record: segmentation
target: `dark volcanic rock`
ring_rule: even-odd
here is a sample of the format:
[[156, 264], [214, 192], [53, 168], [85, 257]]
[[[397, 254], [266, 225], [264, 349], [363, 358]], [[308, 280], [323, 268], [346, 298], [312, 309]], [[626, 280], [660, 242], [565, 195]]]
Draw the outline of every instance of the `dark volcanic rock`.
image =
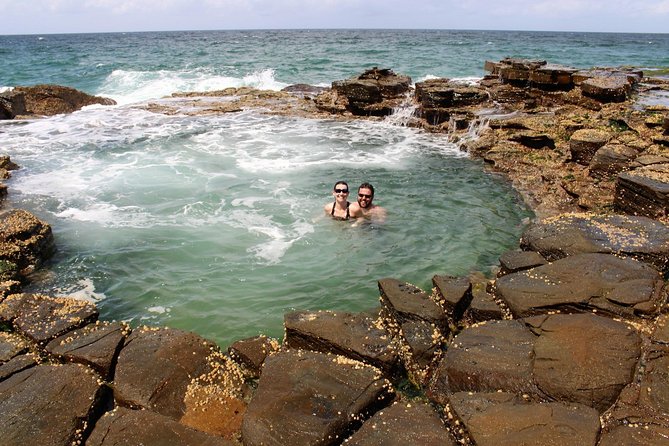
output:
[[228, 349], [229, 356], [238, 363], [243, 366], [244, 370], [250, 374], [254, 378], [258, 378], [261, 374], [261, 368], [267, 356], [279, 349], [279, 344], [275, 339], [262, 335], [241, 340], [234, 342]]
[[521, 248], [538, 252], [549, 261], [580, 253], [609, 253], [632, 257], [652, 264], [663, 272], [669, 268], [669, 227], [655, 220], [649, 218], [620, 215], [593, 215], [576, 214], [565, 215], [528, 226], [520, 239]]
[[4, 380], [17, 373], [34, 366], [37, 365], [40, 357], [33, 353], [17, 355], [6, 362], [0, 364], [0, 381]]
[[132, 410], [119, 407], [104, 415], [99, 421], [85, 445], [90, 446], [107, 446], [130, 445], [157, 446], [233, 446], [231, 442], [220, 437], [195, 430], [185, 426], [170, 418], [145, 410]]
[[631, 425], [620, 425], [602, 434], [598, 446], [659, 446], [666, 445], [669, 437], [669, 427], [653, 424], [642, 425], [635, 424]]
[[394, 317], [399, 323], [409, 320], [422, 320], [432, 324], [441, 329], [445, 335], [449, 332], [447, 315], [441, 307], [424, 291], [413, 285], [390, 278], [379, 280], [378, 284], [381, 295], [381, 301], [384, 306]]
[[50, 225], [40, 220], [27, 211], [18, 209], [0, 212], [0, 259], [15, 263], [23, 276], [30, 273], [52, 255], [55, 249], [53, 236]]
[[339, 445], [361, 421], [387, 404], [392, 395], [392, 390], [388, 381], [384, 379], [378, 369], [344, 357], [314, 352], [291, 350], [274, 354], [267, 358], [255, 395], [248, 407], [242, 429], [243, 442], [246, 446], [265, 445]]
[[439, 330], [432, 324], [419, 320], [409, 320], [400, 324], [400, 333], [397, 335], [401, 343], [401, 356], [410, 379], [414, 383], [418, 385], [424, 385], [431, 375], [433, 366], [441, 356], [445, 340]]
[[78, 330], [73, 331], [53, 340], [45, 347], [46, 351], [63, 359], [87, 365], [94, 369], [105, 379], [110, 379], [117, 356], [129, 330], [127, 326], [119, 323], [99, 322], [95, 324], [90, 324]]
[[96, 321], [98, 317], [98, 310], [94, 305], [84, 301], [72, 298], [57, 298], [34, 294], [17, 294], [7, 297], [0, 305], [0, 322], [12, 323], [14, 328], [37, 343], [43, 344], [65, 333]]
[[399, 401], [394, 403], [389, 407], [380, 411], [364, 423], [362, 427], [344, 443], [349, 446], [376, 446], [380, 445], [389, 446], [453, 446], [457, 444], [451, 437], [436, 412], [427, 404], [419, 402], [409, 402]]
[[639, 333], [623, 323], [591, 314], [582, 314], [568, 315], [558, 314], [545, 317], [537, 317], [527, 321], [539, 336], [534, 345], [534, 373], [535, 381], [539, 389], [554, 400], [584, 404], [603, 412], [613, 404], [624, 387], [631, 383], [641, 352], [641, 339]]
[[93, 96], [72, 88], [58, 85], [37, 85], [28, 87], [17, 87], [13, 90], [24, 95], [25, 110], [29, 114], [48, 116], [65, 113], [70, 113], [80, 109], [85, 106], [96, 104], [107, 105], [116, 105], [115, 101], [108, 98]]
[[634, 215], [639, 215], [654, 218], [666, 217], [669, 213], [669, 168], [666, 164], [647, 166], [619, 174], [616, 181], [614, 204], [616, 210]]
[[209, 367], [208, 356], [215, 347], [214, 344], [194, 334], [173, 329], [142, 328], [134, 330], [127, 339], [119, 356], [116, 368], [114, 394], [117, 401], [126, 406], [144, 408], [178, 419], [184, 414], [185, 409], [184, 398], [187, 388], [192, 379], [206, 372]]
[[457, 416], [464, 424], [469, 435], [477, 446], [543, 446], [547, 445], [562, 446], [596, 446], [600, 429], [599, 414], [590, 407], [574, 404], [565, 404], [557, 402], [543, 403], [531, 403], [523, 401], [511, 393], [480, 393], [460, 392], [450, 397], [451, 407]]
[[610, 315], [621, 316], [629, 319], [656, 314], [666, 299], [663, 288], [664, 283], [660, 274], [655, 268], [630, 258], [621, 258], [607, 254], [579, 254], [562, 259], [540, 267], [503, 276], [495, 281], [496, 295], [504, 301], [516, 317], [525, 317], [557, 310], [568, 312], [599, 311]]
[[547, 262], [539, 253], [532, 251], [513, 250], [505, 252], [499, 259], [500, 265], [500, 270], [497, 276], [500, 276], [515, 272], [521, 271], [547, 264]]
[[0, 93], [0, 120], [5, 119], [12, 119], [18, 116], [26, 114], [25, 97], [23, 92], [12, 90]]
[[439, 365], [432, 380], [429, 391], [430, 398], [441, 404], [447, 403], [449, 394], [461, 391], [493, 392], [500, 389], [520, 393], [536, 393], [532, 378], [533, 358], [533, 351], [535, 336], [523, 323], [513, 320], [488, 322], [465, 329], [454, 338]]
[[398, 355], [390, 337], [383, 328], [379, 320], [363, 313], [356, 313], [325, 311], [296, 311], [285, 315], [284, 320], [285, 333], [284, 346], [293, 349], [304, 349], [328, 353], [335, 353], [368, 363], [384, 371], [387, 375], [392, 376], [398, 369]]
[[463, 316], [466, 309], [469, 305], [473, 297], [472, 292], [472, 285], [469, 279], [465, 277], [457, 277], [441, 275], [434, 275], [432, 280], [437, 296], [438, 303], [441, 305], [450, 319], [455, 322], [459, 321]]
[[489, 320], [503, 319], [503, 312], [501, 308], [496, 302], [493, 294], [489, 293], [487, 280], [479, 280], [481, 279], [472, 282], [472, 300], [463, 317], [467, 324], [473, 324]]
[[87, 425], [100, 402], [102, 384], [98, 383], [98, 377], [84, 366], [72, 364], [65, 365], [40, 365], [16, 374], [0, 383], [0, 438], [4, 446], [20, 445], [61, 446], [76, 444], [81, 440]]

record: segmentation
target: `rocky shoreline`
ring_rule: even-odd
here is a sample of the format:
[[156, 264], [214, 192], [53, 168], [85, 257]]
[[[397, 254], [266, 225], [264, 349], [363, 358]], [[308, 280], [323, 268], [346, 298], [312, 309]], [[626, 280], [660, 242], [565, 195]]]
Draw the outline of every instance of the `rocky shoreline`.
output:
[[[99, 320], [95, 305], [73, 299], [21, 293], [21, 286], [54, 249], [50, 226], [23, 210], [4, 210], [0, 216], [0, 432], [3, 444], [86, 445], [144, 444], [215, 445], [381, 445], [666, 445], [669, 441], [669, 321], [666, 278], [669, 268], [668, 188], [669, 184], [669, 108], [643, 105], [643, 96], [669, 89], [669, 81], [644, 77], [637, 69], [576, 70], [539, 61], [506, 59], [485, 64], [491, 74], [475, 85], [437, 79], [416, 83], [387, 69], [372, 69], [355, 78], [334, 82], [329, 90], [297, 85], [279, 93], [241, 89], [182, 95], [146, 106], [155, 113], [212, 114], [257, 107], [268, 113], [335, 119], [379, 119], [402, 107], [416, 107], [405, 124], [443, 134], [496, 171], [505, 173], [540, 218], [524, 231], [517, 250], [501, 254], [498, 276], [452, 277], [435, 271], [432, 290], [422, 290], [397, 278], [379, 278], [380, 307], [365, 313], [297, 311], [284, 315], [285, 336], [281, 341], [263, 336], [238, 341], [225, 350], [195, 334], [167, 328], [131, 327], [121, 323]], [[73, 111], [30, 102], [43, 86], [0, 94], [0, 118]], [[16, 167], [7, 156], [0, 161], [0, 172], [5, 180]], [[91, 103], [89, 98], [68, 102], [75, 109]]]

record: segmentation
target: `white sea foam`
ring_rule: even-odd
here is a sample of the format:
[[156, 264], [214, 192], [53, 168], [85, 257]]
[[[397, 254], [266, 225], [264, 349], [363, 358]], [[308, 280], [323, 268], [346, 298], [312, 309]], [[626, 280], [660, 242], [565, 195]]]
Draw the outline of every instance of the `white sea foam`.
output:
[[89, 278], [78, 280], [78, 281], [66, 287], [60, 287], [53, 290], [53, 294], [57, 297], [69, 297], [93, 303], [99, 302], [106, 298], [105, 294], [103, 293], [96, 292], [93, 280]]
[[206, 92], [220, 90], [231, 87], [238, 87], [247, 86], [262, 89], [279, 90], [289, 84], [276, 81], [274, 69], [268, 69], [252, 72], [240, 78], [216, 73], [209, 69], [199, 69], [173, 71], [169, 70], [151, 71], [115, 70], [109, 75], [97, 94], [113, 98], [121, 105], [146, 101], [165, 97], [178, 92]]
[[162, 306], [153, 306], [147, 308], [147, 311], [152, 313], [161, 314], [169, 313], [172, 310], [168, 307]]

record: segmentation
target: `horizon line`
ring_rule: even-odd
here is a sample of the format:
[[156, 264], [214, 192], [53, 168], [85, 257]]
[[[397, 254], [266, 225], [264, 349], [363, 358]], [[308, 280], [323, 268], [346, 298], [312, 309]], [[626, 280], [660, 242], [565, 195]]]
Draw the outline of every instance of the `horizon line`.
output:
[[243, 28], [203, 29], [183, 29], [161, 30], [101, 31], [57, 32], [35, 33], [18, 33], [0, 34], [1, 37], [10, 36], [44, 36], [67, 35], [122, 34], [165, 33], [192, 32], [249, 32], [272, 31], [442, 31], [465, 32], [517, 32], [540, 33], [567, 33], [590, 34], [612, 34], [669, 35], [669, 33], [655, 32], [623, 31], [593, 31], [571, 30], [550, 30], [528, 29], [506, 29], [452, 28], [390, 28], [382, 27], [374, 28], [334, 27], [332, 28]]

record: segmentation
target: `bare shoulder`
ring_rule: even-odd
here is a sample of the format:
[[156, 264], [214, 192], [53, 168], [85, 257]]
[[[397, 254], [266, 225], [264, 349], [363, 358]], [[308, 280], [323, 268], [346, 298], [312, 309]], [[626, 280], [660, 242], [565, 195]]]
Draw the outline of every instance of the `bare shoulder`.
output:
[[323, 208], [323, 209], [326, 214], [330, 214], [333, 204], [331, 203], [326, 203]]
[[350, 204], [349, 209], [349, 213], [351, 217], [356, 218], [361, 217], [362, 215], [362, 210], [358, 203], [354, 202]]

